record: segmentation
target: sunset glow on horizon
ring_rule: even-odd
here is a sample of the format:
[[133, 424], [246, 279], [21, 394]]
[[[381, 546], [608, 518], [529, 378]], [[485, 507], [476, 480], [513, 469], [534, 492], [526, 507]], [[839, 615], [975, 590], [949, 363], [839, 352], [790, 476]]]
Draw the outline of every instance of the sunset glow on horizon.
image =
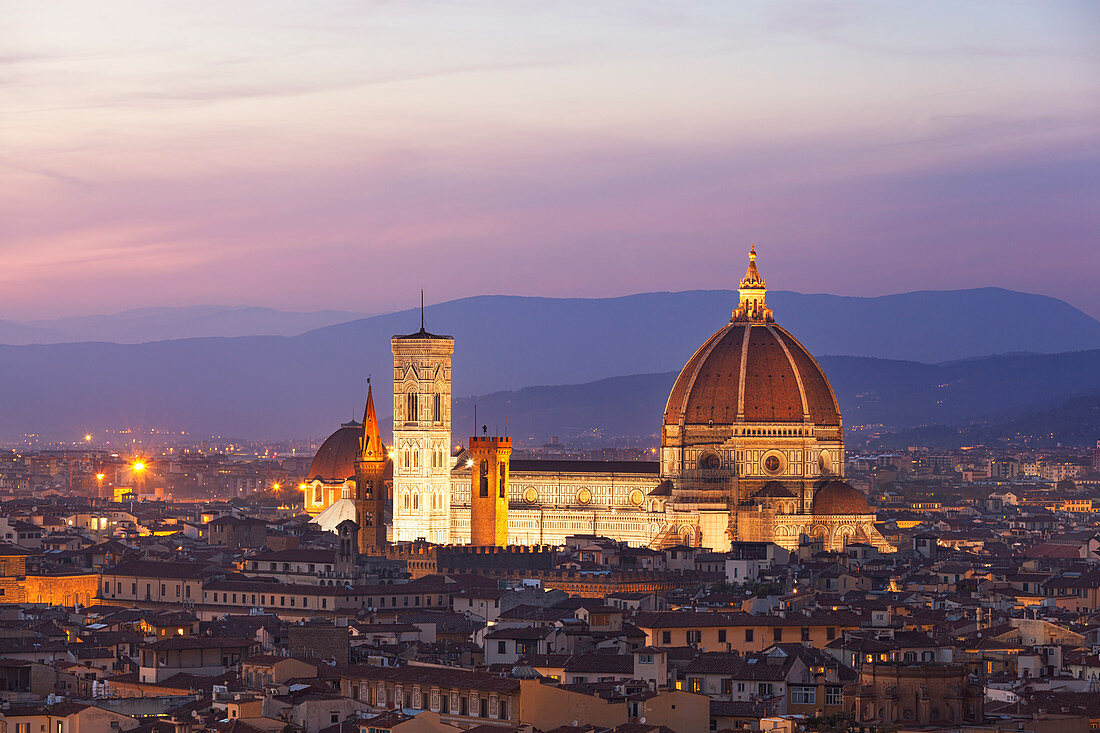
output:
[[777, 289], [859, 295], [992, 285], [1053, 295], [1100, 317], [1095, 248], [1100, 219], [1100, 7], [1086, 1], [1038, 4], [764, 3], [146, 3], [3, 3], [0, 100], [6, 113], [0, 143], [0, 320], [32, 319], [155, 305], [250, 304], [293, 310], [343, 309], [370, 312], [412, 306], [422, 286], [431, 302], [484, 293], [603, 297], [643, 291], [735, 287], [749, 242], [766, 252]]

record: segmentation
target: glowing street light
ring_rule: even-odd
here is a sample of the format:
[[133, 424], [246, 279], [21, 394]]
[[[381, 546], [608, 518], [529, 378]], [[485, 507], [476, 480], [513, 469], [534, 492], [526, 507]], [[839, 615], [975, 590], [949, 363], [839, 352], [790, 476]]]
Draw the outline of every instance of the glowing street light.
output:
[[132, 464], [131, 469], [135, 472], [141, 472], [145, 470], [146, 466], [144, 462], [140, 461], [137, 461]]
[[92, 435], [90, 434], [85, 434], [84, 437], [85, 442], [90, 442], [92, 439]]

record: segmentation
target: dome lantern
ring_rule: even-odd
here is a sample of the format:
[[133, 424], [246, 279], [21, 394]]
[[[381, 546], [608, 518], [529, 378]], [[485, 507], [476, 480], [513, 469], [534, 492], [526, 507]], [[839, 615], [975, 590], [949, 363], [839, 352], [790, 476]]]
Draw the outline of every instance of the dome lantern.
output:
[[750, 247], [749, 264], [744, 277], [739, 282], [739, 305], [732, 313], [731, 322], [745, 322], [766, 323], [775, 322], [772, 312], [765, 304], [766, 287], [765, 280], [760, 274], [756, 265], [756, 259], [755, 246]]

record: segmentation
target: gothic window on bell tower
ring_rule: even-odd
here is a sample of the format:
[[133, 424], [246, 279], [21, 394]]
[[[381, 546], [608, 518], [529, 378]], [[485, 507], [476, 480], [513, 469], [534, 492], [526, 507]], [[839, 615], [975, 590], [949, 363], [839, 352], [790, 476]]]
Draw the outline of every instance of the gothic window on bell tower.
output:
[[441, 421], [441, 406], [442, 398], [440, 393], [436, 392], [433, 396], [432, 411], [432, 421], [437, 423]]
[[411, 392], [406, 395], [406, 422], [414, 422], [419, 419], [418, 412], [418, 394], [414, 392]]

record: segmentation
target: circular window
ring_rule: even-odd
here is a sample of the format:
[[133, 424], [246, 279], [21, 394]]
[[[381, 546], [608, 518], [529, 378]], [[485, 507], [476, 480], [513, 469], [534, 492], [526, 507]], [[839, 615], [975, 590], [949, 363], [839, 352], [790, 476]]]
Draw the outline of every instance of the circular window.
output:
[[529, 504], [533, 504], [537, 502], [538, 498], [538, 494], [537, 490], [533, 487], [526, 487], [523, 493], [523, 500]]
[[782, 474], [786, 466], [785, 456], [780, 451], [772, 451], [764, 455], [761, 465], [764, 473], [768, 475], [775, 476]]
[[702, 455], [699, 462], [700, 468], [704, 470], [716, 470], [720, 468], [721, 462], [719, 456], [714, 453], [709, 452]]
[[590, 503], [592, 498], [592, 495], [589, 489], [583, 487], [576, 493], [576, 499], [579, 504], [586, 505]]
[[641, 506], [644, 500], [644, 496], [642, 490], [635, 489], [630, 492], [628, 499], [630, 504], [636, 506]]

